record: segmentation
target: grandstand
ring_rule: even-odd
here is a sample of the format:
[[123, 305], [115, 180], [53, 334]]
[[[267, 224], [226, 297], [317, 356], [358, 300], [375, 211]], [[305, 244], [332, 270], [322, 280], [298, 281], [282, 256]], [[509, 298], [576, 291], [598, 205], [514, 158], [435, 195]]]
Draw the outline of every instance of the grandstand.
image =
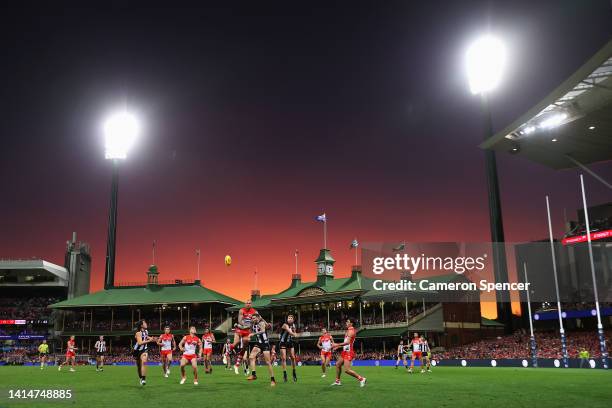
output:
[[[85, 243], [77, 241], [75, 232], [72, 239], [66, 242], [65, 265], [61, 266], [43, 259], [0, 259], [0, 352], [0, 360], [10, 358], [14, 361], [27, 361], [30, 354], [35, 352], [36, 344], [43, 339], [51, 340], [55, 338], [59, 315], [47, 306], [72, 297], [84, 295], [89, 292], [90, 269], [91, 261], [89, 246]], [[52, 351], [56, 344], [51, 341], [50, 344]]]
[[[334, 260], [329, 249], [322, 249], [315, 262], [317, 270], [317, 280], [312, 282], [302, 282], [300, 274], [294, 274], [288, 288], [278, 293], [261, 295], [256, 289], [252, 294], [253, 305], [278, 332], [287, 314], [295, 314], [297, 329], [305, 334], [300, 339], [299, 350], [312, 351], [322, 328], [328, 329], [332, 335], [341, 336], [344, 332], [343, 322], [347, 318], [353, 318], [359, 330], [357, 334], [358, 348], [363, 353], [368, 349], [378, 349], [384, 354], [396, 347], [397, 342], [409, 332], [425, 333], [434, 347], [449, 346], [464, 343], [499, 333], [503, 326], [496, 322], [481, 318], [480, 304], [477, 297], [471, 302], [441, 302], [428, 291], [382, 291], [373, 289], [373, 279], [363, 275], [360, 265], [354, 265], [349, 278], [335, 278], [333, 272]], [[427, 278], [430, 281], [444, 281], [464, 278], [454, 273]], [[227, 309], [233, 312], [237, 311], [242, 305], [237, 305]], [[405, 279], [411, 279], [410, 274], [406, 274]], [[273, 333], [272, 338], [279, 336]]]
[[131, 346], [134, 340], [134, 328], [137, 321], [143, 319], [147, 320], [150, 332], [154, 335], [161, 334], [165, 325], [169, 325], [176, 331], [187, 331], [189, 326], [194, 325], [200, 330], [204, 327], [210, 327], [221, 340], [231, 327], [231, 321], [225, 309], [238, 303], [235, 299], [204, 287], [199, 280], [191, 281], [174, 280], [165, 282], [158, 279], [159, 273], [157, 266], [151, 265], [148, 270], [146, 282], [119, 283], [108, 289], [56, 303], [50, 306], [53, 310], [60, 311], [62, 316], [58, 335], [65, 337], [72, 335], [78, 336], [78, 344], [83, 352], [90, 353], [97, 336], [104, 335], [109, 336], [109, 351], [113, 354], [113, 348], [122, 350]]

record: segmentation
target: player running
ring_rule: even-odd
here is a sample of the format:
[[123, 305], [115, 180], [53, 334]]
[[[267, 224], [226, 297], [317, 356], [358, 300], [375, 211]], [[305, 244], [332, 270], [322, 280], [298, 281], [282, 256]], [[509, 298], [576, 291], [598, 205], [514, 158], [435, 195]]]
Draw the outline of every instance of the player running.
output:
[[400, 342], [397, 349], [397, 359], [395, 365], [395, 369], [399, 369], [398, 368], [400, 361], [403, 361], [403, 364], [404, 368], [408, 369], [408, 366], [406, 356], [406, 347], [404, 344], [403, 340], [400, 340]]
[[226, 340], [226, 342], [223, 347], [223, 362], [225, 365], [225, 369], [231, 369], [231, 361], [232, 345], [231, 341], [228, 336]]
[[160, 347], [160, 354], [162, 365], [162, 369], [164, 377], [168, 378], [170, 371], [170, 367], [172, 363], [172, 354], [175, 349], [176, 351], [176, 342], [174, 337], [169, 326], [164, 326], [164, 332], [159, 338], [157, 343]]
[[286, 322], [282, 325], [279, 342], [279, 346], [281, 355], [281, 360], [283, 371], [283, 378], [284, 382], [287, 382], [286, 362], [287, 358], [287, 350], [290, 350], [291, 363], [292, 367], [293, 381], [297, 383], [296, 364], [296, 359], [293, 339], [297, 337], [296, 328], [293, 314], [288, 314]]
[[247, 380], [252, 381], [257, 379], [256, 370], [256, 360], [259, 353], [263, 353], [264, 359], [269, 371], [271, 384], [272, 387], [276, 386], [274, 372], [272, 366], [270, 351], [271, 347], [268, 336], [267, 331], [271, 326], [256, 312], [253, 316], [253, 327], [252, 325], [253, 332], [250, 337], [255, 336], [256, 341], [252, 348], [249, 358], [251, 373]]
[[213, 333], [211, 333], [209, 328], [205, 328], [204, 333], [202, 337], [205, 372], [205, 374], [212, 374], [212, 360], [213, 344], [215, 341], [215, 337]]
[[58, 366], [58, 371], [61, 371], [62, 367], [70, 362], [71, 366], [70, 371], [73, 372], [75, 371], [76, 357], [76, 352], [77, 348], [75, 346], [75, 335], [71, 335], [67, 343], [66, 352], [66, 358], [64, 362]]
[[[192, 326], [189, 334], [183, 337], [179, 344], [179, 348], [183, 353], [180, 361], [181, 377], [180, 384], [184, 384], [186, 380], [185, 367], [189, 362], [193, 368], [194, 380], [194, 385], [198, 385], [198, 378], [197, 359], [202, 357], [202, 342], [196, 335], [196, 328]], [[198, 353], [196, 356], [196, 350]]]
[[359, 381], [360, 387], [365, 387], [367, 379], [361, 376], [351, 369], [351, 363], [355, 356], [354, 343], [356, 335], [356, 331], [353, 326], [353, 322], [351, 319], [347, 319], [346, 324], [347, 328], [343, 342], [338, 344], [333, 344], [333, 349], [337, 349], [341, 347], [342, 351], [340, 356], [336, 362], [336, 381], [330, 385], [335, 386], [342, 386], [340, 379], [343, 367], [346, 374], [356, 378]]
[[427, 340], [424, 335], [420, 335], [421, 342], [422, 360], [426, 361], [425, 362], [425, 366], [427, 370], [427, 372], [431, 372], [431, 351]]
[[333, 337], [329, 334], [325, 328], [322, 329], [322, 335], [318, 338], [317, 346], [320, 350], [321, 358], [322, 378], [326, 378], [326, 369], [330, 364], [332, 353]]
[[137, 330], [135, 333], [135, 338], [136, 342], [133, 348], [132, 354], [136, 362], [137, 369], [140, 380], [140, 385], [142, 386], [146, 385], [146, 364], [148, 357], [149, 343], [156, 343], [158, 339], [148, 335], [147, 324], [145, 320], [140, 320], [137, 324]]
[[414, 362], [418, 357], [421, 367], [421, 373], [424, 373], [424, 368], [422, 356], [421, 343], [421, 339], [416, 331], [409, 345], [412, 350], [411, 362], [410, 367], [408, 372], [411, 373], [413, 372]]
[[44, 339], [38, 348], [40, 363], [40, 368], [42, 371], [45, 365], [46, 367], [49, 351], [49, 347], [47, 343], [46, 339]]
[[96, 350], [96, 372], [100, 372], [103, 371], [104, 361], [104, 355], [106, 352], [106, 344], [104, 338], [105, 337], [101, 335], [98, 340], [95, 344], [94, 347]]
[[248, 350], [249, 337], [251, 332], [252, 317], [257, 311], [252, 306], [252, 300], [247, 300], [244, 307], [239, 310], [238, 318], [238, 322], [234, 325], [235, 329], [234, 340], [231, 349], [236, 351], [236, 361], [234, 367], [235, 374], [239, 374], [239, 369], [246, 350]]

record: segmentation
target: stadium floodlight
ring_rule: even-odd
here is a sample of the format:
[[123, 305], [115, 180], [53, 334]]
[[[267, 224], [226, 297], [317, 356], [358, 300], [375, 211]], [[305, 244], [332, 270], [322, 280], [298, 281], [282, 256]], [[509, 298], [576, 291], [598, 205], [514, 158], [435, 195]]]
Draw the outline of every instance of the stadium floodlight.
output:
[[135, 116], [124, 110], [113, 114], [108, 118], [104, 124], [105, 146], [105, 155], [106, 159], [125, 159], [128, 152], [135, 142], [140, 133], [140, 124]]
[[468, 78], [470, 89], [473, 94], [480, 94], [488, 92], [494, 89], [499, 83], [501, 79], [506, 59], [506, 52], [504, 44], [498, 39], [491, 35], [485, 35], [475, 41], [468, 49], [466, 53], [466, 65]]

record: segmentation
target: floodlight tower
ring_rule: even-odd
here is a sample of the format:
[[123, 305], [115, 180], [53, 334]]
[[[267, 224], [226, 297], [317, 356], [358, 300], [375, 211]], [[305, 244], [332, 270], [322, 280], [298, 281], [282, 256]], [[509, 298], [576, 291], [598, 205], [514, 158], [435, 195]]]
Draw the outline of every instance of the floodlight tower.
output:
[[[479, 94], [481, 98], [482, 109], [485, 122], [485, 140], [493, 135], [492, 118], [488, 98], [488, 93], [497, 87], [501, 80], [506, 58], [505, 48], [503, 43], [498, 39], [490, 35], [485, 35], [475, 41], [468, 49], [466, 55], [466, 65], [470, 89], [473, 94]], [[486, 170], [491, 234], [495, 278], [496, 282], [508, 282], [508, 276], [504, 240], [504, 233], [495, 152], [487, 148], [485, 152], [485, 166]], [[512, 332], [512, 315], [509, 295], [497, 291], [497, 310], [498, 318], [503, 322], [506, 332]]]
[[107, 241], [107, 247], [105, 269], [105, 279], [104, 288], [107, 289], [114, 287], [115, 260], [116, 246], [118, 179], [120, 162], [126, 158], [128, 152], [136, 140], [140, 132], [140, 125], [137, 118], [124, 109], [111, 115], [104, 124], [105, 148], [105, 158], [112, 161], [112, 178], [110, 204]]

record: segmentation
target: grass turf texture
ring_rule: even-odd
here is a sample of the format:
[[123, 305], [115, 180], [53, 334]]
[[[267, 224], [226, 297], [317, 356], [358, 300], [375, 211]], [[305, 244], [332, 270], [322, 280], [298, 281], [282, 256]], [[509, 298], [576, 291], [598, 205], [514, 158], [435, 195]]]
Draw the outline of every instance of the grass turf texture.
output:
[[[36, 367], [6, 367], [0, 367], [0, 407], [110, 407], [114, 408], [147, 406], [168, 407], [206, 404], [210, 406], [237, 405], [241, 407], [309, 407], [325, 405], [360, 407], [381, 407], [408, 404], [414, 406], [453, 407], [552, 407], [571, 406], [608, 407], [612, 398], [612, 373], [597, 369], [544, 369], [439, 367], [429, 374], [407, 374], [403, 368], [381, 367], [357, 367], [358, 372], [368, 378], [368, 385], [362, 389], [354, 378], [343, 375], [343, 387], [331, 387], [333, 374], [321, 379], [319, 367], [298, 367], [298, 383], [292, 383], [289, 370], [289, 383], [282, 383], [282, 371], [276, 367], [275, 373], [278, 383], [274, 389], [270, 387], [267, 372], [264, 367], [258, 367], [259, 380], [247, 383], [243, 374], [238, 375], [217, 366], [213, 375], [200, 374], [200, 385], [194, 386], [189, 371], [185, 385], [179, 385], [179, 368], [173, 367], [170, 378], [163, 378], [160, 367], [149, 367], [146, 387], [139, 386], [135, 367], [107, 366], [104, 372], [97, 373], [92, 366], [79, 366], [76, 372], [69, 372], [66, 368], [59, 372], [54, 366], [41, 370]], [[16, 402], [7, 398], [7, 389], [38, 389], [53, 388], [72, 389], [74, 402], [26, 401]]]

